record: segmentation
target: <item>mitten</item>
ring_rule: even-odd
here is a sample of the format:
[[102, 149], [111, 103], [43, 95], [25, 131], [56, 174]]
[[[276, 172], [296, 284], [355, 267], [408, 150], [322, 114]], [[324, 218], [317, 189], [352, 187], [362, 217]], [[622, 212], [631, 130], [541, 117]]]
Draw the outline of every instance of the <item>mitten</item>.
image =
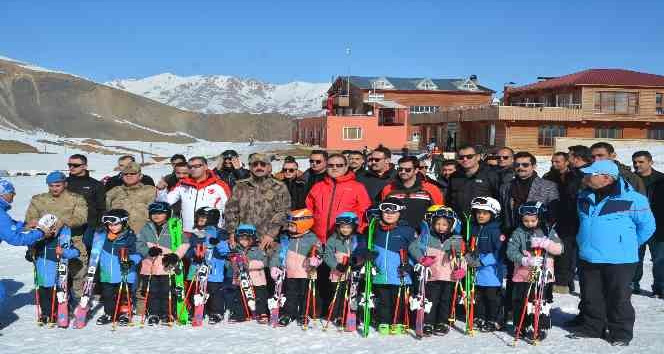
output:
[[427, 267], [431, 267], [435, 262], [435, 256], [422, 256], [418, 261], [422, 266]]
[[151, 257], [156, 257], [162, 254], [162, 250], [160, 247], [154, 246], [152, 247], [150, 247], [148, 251], [148, 255]]

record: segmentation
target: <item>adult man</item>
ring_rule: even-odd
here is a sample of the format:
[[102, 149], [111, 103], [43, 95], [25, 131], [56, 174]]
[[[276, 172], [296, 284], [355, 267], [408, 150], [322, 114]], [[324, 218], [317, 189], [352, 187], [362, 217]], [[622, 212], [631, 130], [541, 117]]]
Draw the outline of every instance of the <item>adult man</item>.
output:
[[250, 172], [250, 178], [239, 181], [234, 189], [231, 197], [227, 204], [224, 216], [228, 233], [233, 236], [239, 224], [250, 224], [255, 225], [259, 242], [259, 246], [263, 249], [268, 249], [276, 239], [281, 229], [285, 224], [288, 212], [291, 206], [290, 194], [285, 184], [271, 177], [271, 159], [266, 154], [256, 153], [249, 158]]
[[459, 162], [461, 169], [456, 171], [451, 177], [446, 197], [447, 204], [454, 209], [459, 216], [469, 212], [472, 199], [482, 196], [489, 196], [498, 199], [500, 183], [498, 176], [491, 168], [480, 164], [480, 157], [473, 146], [466, 145], [460, 147], [457, 153], [457, 161]]
[[419, 162], [416, 156], [406, 156], [399, 159], [397, 168], [398, 178], [387, 185], [383, 189], [380, 196], [383, 201], [387, 198], [396, 198], [401, 200], [406, 207], [401, 213], [401, 218], [407, 222], [412, 227], [419, 230], [425, 213], [430, 206], [435, 205], [444, 205], [444, 199], [442, 193], [436, 186], [431, 183], [427, 182], [424, 176], [418, 172]]
[[290, 195], [291, 210], [301, 209], [305, 208], [306, 190], [305, 191], [306, 186], [305, 182], [297, 175], [299, 174], [298, 163], [290, 156], [283, 160], [284, 162], [282, 168], [281, 173], [275, 174], [275, 178], [283, 182], [286, 186]]
[[440, 171], [438, 175], [437, 181], [443, 194], [443, 195], [447, 195], [448, 190], [451, 176], [457, 171], [457, 162], [454, 160], [448, 159], [443, 161], [440, 167]]
[[[654, 169], [653, 164], [652, 155], [647, 151], [637, 151], [632, 156], [632, 161], [636, 174], [641, 178], [645, 186], [647, 196], [652, 209], [655, 202], [654, 195], [654, 186], [664, 179], [664, 174]], [[647, 245], [650, 250], [651, 258], [655, 258], [656, 249], [655, 238], [642, 245], [639, 250], [639, 260], [631, 286], [634, 294], [641, 294], [640, 282], [643, 274], [643, 261], [645, 254]], [[656, 292], [661, 293], [662, 289], [657, 289], [653, 284], [653, 291], [657, 290]], [[658, 282], [664, 281], [664, 279], [654, 279], [654, 285]], [[653, 267], [653, 274], [655, 274], [655, 267]]]
[[[168, 175], [163, 178], [167, 185], [167, 190], [171, 191], [183, 180], [190, 177], [188, 165], [186, 161], [184, 162], [177, 162], [174, 166], [174, 172]], [[181, 218], [182, 216], [182, 201], [180, 200], [175, 203], [176, 204], [171, 205], [172, 215]]]
[[[189, 176], [181, 180], [172, 190], [168, 191], [166, 183], [162, 180], [158, 185], [158, 189], [157, 200], [166, 202], [172, 206], [181, 200], [181, 212], [183, 228], [186, 232], [193, 232], [196, 211], [203, 207], [210, 207], [219, 210], [222, 215], [226, 204], [230, 197], [231, 193], [231, 189], [225, 182], [221, 181], [215, 173], [208, 169], [208, 160], [201, 156], [190, 157], [188, 162]], [[218, 227], [223, 227], [223, 218], [220, 218]]]
[[362, 153], [362, 152], [355, 150], [353, 150], [349, 152], [348, 156], [349, 170], [357, 174], [365, 169], [365, 157]]
[[655, 297], [664, 298], [664, 181], [660, 181], [654, 184], [652, 188], [652, 194], [651, 205], [654, 216], [656, 220], [656, 231], [654, 236], [648, 241], [653, 265], [653, 285], [652, 289]]
[[496, 156], [498, 172], [500, 180], [501, 185], [512, 182], [515, 177], [514, 165], [514, 150], [508, 147], [502, 147], [497, 151]]
[[604, 142], [599, 142], [594, 144], [590, 148], [594, 161], [605, 160], [611, 160], [615, 162], [618, 167], [620, 172], [620, 176], [636, 189], [640, 194], [646, 195], [646, 188], [641, 178], [637, 174], [633, 173], [629, 167], [616, 160], [617, 155], [616, 154], [614, 148], [611, 144]]
[[318, 182], [324, 180], [326, 173], [326, 166], [328, 155], [327, 151], [323, 150], [312, 150], [309, 156], [309, 160], [310, 168], [306, 170], [302, 176], [302, 178], [305, 182], [305, 189], [307, 194], [311, 190], [312, 186]]
[[577, 236], [582, 281], [585, 282], [583, 316], [583, 325], [572, 338], [584, 337], [599, 338], [604, 336], [604, 331], [608, 328], [608, 340], [612, 345], [625, 346], [632, 340], [635, 315], [631, 302], [631, 294], [629, 284], [632, 280], [638, 259], [638, 247], [650, 238], [655, 230], [655, 221], [646, 197], [638, 193], [620, 177], [618, 166], [611, 160], [598, 160], [588, 167], [581, 169], [585, 175], [584, 182], [587, 187], [578, 197], [578, 210], [580, 222], [579, 232]]
[[224, 150], [220, 156], [220, 160], [217, 167], [213, 170], [219, 177], [223, 181], [232, 189], [233, 189], [237, 181], [242, 179], [249, 178], [250, 172], [242, 166], [238, 153], [234, 150]]
[[368, 169], [357, 175], [357, 181], [363, 184], [367, 192], [373, 203], [377, 204], [380, 200], [380, 193], [384, 187], [392, 181], [396, 176], [396, 170], [392, 168], [391, 161], [391, 151], [383, 146], [379, 146], [372, 152], [367, 160], [368, 162]]
[[[131, 163], [136, 163], [134, 156], [130, 155], [122, 155], [118, 160], [118, 165], [115, 170], [121, 171], [117, 175], [110, 177], [104, 177], [102, 180], [105, 186], [105, 190], [108, 191], [115, 187], [123, 185], [122, 171]], [[144, 185], [155, 186], [154, 180], [150, 176], [146, 175], [141, 175], [141, 179], [140, 182]]]
[[66, 176], [61, 172], [55, 171], [48, 174], [46, 178], [46, 182], [48, 186], [48, 192], [33, 196], [26, 212], [25, 219], [33, 224], [43, 216], [47, 214], [51, 214], [56, 216], [60, 222], [60, 226], [65, 225], [73, 229], [86, 224], [88, 215], [88, 208], [85, 199], [80, 195], [67, 190]]
[[[186, 158], [181, 154], [174, 154], [170, 159], [170, 164], [172, 168], [172, 172], [169, 174], [163, 177], [164, 180], [168, 185], [169, 190], [175, 187], [180, 178], [177, 177], [178, 171], [177, 171], [179, 165], [180, 167], [180, 172], [186, 171], [188, 174], [188, 170], [186, 167]], [[184, 163], [184, 170], [182, 167]]]
[[146, 185], [142, 183], [143, 177], [141, 170], [141, 166], [135, 162], [129, 162], [121, 172], [122, 185], [113, 188], [107, 192], [106, 201], [106, 207], [108, 210], [113, 209], [125, 209], [129, 214], [129, 227], [137, 234], [148, 220], [148, 205], [155, 200], [156, 190], [154, 186], [150, 185]]

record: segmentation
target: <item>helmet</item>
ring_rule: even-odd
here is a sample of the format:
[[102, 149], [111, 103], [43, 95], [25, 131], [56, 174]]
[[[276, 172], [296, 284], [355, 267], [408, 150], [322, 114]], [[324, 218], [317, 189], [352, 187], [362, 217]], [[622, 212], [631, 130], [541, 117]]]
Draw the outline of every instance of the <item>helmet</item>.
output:
[[338, 225], [347, 225], [352, 224], [356, 226], [359, 224], [359, 219], [355, 213], [351, 212], [343, 212], [337, 216], [335, 220], [335, 224]]
[[548, 207], [541, 202], [537, 201], [528, 201], [519, 206], [518, 211], [519, 216], [532, 215], [537, 215], [543, 221], [548, 215]]
[[485, 210], [491, 212], [496, 218], [500, 214], [501, 208], [500, 203], [495, 199], [491, 197], [475, 197], [471, 202], [471, 210]]
[[126, 228], [129, 218], [129, 214], [126, 210], [122, 209], [112, 209], [103, 213], [101, 219], [102, 224], [106, 225], [110, 225], [121, 224]]
[[459, 225], [459, 220], [457, 215], [454, 210], [448, 207], [441, 205], [433, 205], [428, 208], [425, 214], [425, 218], [426, 222], [432, 226], [436, 219], [441, 218], [445, 218], [451, 223], [450, 232], [455, 232], [457, 225]]
[[291, 211], [288, 215], [287, 220], [289, 224], [291, 223], [296, 225], [296, 230], [297, 234], [301, 234], [306, 232], [313, 227], [314, 222], [313, 219], [313, 215], [310, 210], [305, 208], [306, 209], [300, 209]]
[[219, 222], [221, 215], [219, 210], [211, 207], [202, 207], [195, 211], [195, 220], [201, 217], [206, 217], [206, 226], [216, 226]]
[[235, 232], [238, 239], [244, 237], [249, 237], [253, 240], [256, 240], [256, 235], [257, 233], [256, 228], [254, 225], [246, 224], [240, 224], [237, 228]]
[[148, 207], [149, 215], [158, 214], [167, 214], [169, 218], [171, 215], [172, 210], [169, 204], [165, 202], [154, 202], [148, 205]]

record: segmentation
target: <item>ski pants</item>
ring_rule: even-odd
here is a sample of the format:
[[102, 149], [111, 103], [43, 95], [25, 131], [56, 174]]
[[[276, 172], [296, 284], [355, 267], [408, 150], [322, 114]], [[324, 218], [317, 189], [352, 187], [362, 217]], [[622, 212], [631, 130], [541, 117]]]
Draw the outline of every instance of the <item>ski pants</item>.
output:
[[653, 264], [652, 270], [653, 274], [653, 279], [652, 292], [661, 294], [664, 290], [664, 242], [657, 242], [653, 236], [648, 242], [640, 246], [639, 251], [639, 259], [632, 282], [632, 289], [640, 289], [640, 284], [643, 274], [643, 263], [646, 251], [646, 246], [650, 251], [650, 253]]
[[447, 324], [449, 319], [452, 297], [452, 293], [455, 282], [443, 281], [429, 281], [426, 285], [426, 296], [432, 304], [431, 311], [425, 315], [425, 324]]
[[247, 314], [244, 307], [243, 302], [243, 296], [240, 287], [232, 284], [232, 280], [228, 280], [223, 283], [222, 289], [223, 299], [223, 303], [225, 307], [230, 313], [230, 319], [236, 321], [242, 321], [247, 318]]
[[79, 257], [69, 260], [69, 272], [72, 282], [71, 288], [70, 289], [77, 301], [82, 296], [83, 286], [86, 280], [88, 263], [89, 259], [88, 249], [83, 241], [83, 236], [72, 236], [72, 243], [80, 252]]
[[324, 261], [316, 270], [318, 280], [317, 281], [317, 288], [318, 302], [320, 302], [320, 307], [327, 309], [331, 301], [333, 295], [334, 289], [331, 282], [329, 281], [329, 277], [331, 270], [327, 264]]
[[501, 287], [492, 287], [476, 286], [475, 293], [475, 317], [486, 321], [497, 322], [502, 299], [501, 296]]
[[54, 292], [55, 287], [44, 287], [40, 286], [38, 289], [39, 297], [39, 305], [42, 316], [46, 316], [50, 319], [54, 321], [55, 317], [51, 316], [52, 314], [52, 305], [54, 304], [54, 308], [57, 313], [57, 298]]
[[[519, 323], [523, 309], [524, 311], [525, 297], [528, 295], [528, 302], [534, 303], [534, 284], [529, 295], [528, 292], [531, 283], [527, 282], [515, 282], [513, 285], [512, 304], [513, 312], [513, 323], [516, 329]], [[539, 315], [539, 329], [545, 330], [551, 328], [551, 323], [550, 316], [543, 314]], [[548, 283], [545, 287], [542, 301], [549, 304], [553, 303], [552, 292], [552, 284]], [[522, 329], [534, 324], [534, 316], [526, 313], [522, 327]]]
[[630, 285], [637, 263], [619, 264], [589, 263], [580, 260], [580, 265], [583, 269], [581, 274], [585, 284], [583, 313], [584, 329], [587, 333], [600, 337], [607, 327], [612, 339], [617, 340], [631, 341], [633, 334], [633, 327], [635, 319], [635, 312], [631, 302], [631, 290]]
[[[121, 283], [105, 283], [100, 283], [101, 291], [101, 298], [103, 302], [104, 309], [104, 313], [112, 317], [114, 316], [117, 297], [120, 286]], [[120, 302], [119, 305], [122, 306], [127, 303], [127, 297], [126, 290], [123, 288], [120, 298]], [[129, 296], [132, 297], [133, 284], [129, 284]], [[134, 303], [133, 298], [132, 300], [132, 306]], [[122, 313], [119, 310], [118, 314]]]
[[[347, 281], [342, 281], [340, 282], [330, 282], [331, 286], [334, 290], [332, 299], [330, 300], [330, 304], [324, 308], [328, 309], [328, 313], [323, 314], [326, 316], [329, 314], [331, 304], [334, 302], [334, 308], [332, 308], [332, 314], [331, 319], [333, 320], [338, 318], [342, 318], [344, 314], [343, 315], [346, 288], [348, 283]], [[336, 301], [335, 298], [335, 291], [336, 293]]]
[[[392, 324], [399, 286], [397, 285], [383, 285], [373, 284], [373, 290], [375, 297], [375, 306], [374, 311], [376, 320], [375, 323], [380, 324]], [[398, 314], [397, 313], [396, 323], [403, 323], [403, 311], [400, 310]], [[403, 306], [402, 302], [399, 307]]]
[[577, 257], [577, 249], [576, 238], [572, 236], [565, 237], [561, 236], [561, 240], [563, 244], [564, 252], [560, 256], [556, 256], [554, 264], [555, 284], [561, 286], [566, 286], [572, 288], [574, 280]]
[[[170, 314], [174, 315], [176, 310], [176, 305], [177, 301], [170, 282], [170, 277], [167, 275], [152, 275], [149, 286], [150, 288], [150, 293], [146, 294], [148, 283], [148, 277], [143, 278], [143, 288], [141, 292], [149, 297], [147, 300], [147, 313], [150, 315], [155, 315], [161, 317]], [[169, 291], [171, 295], [171, 311], [168, 310], [168, 303]]]
[[[286, 300], [284, 307], [284, 313], [293, 319], [298, 318], [304, 318], [306, 312], [307, 296], [309, 289], [310, 280], [305, 278], [286, 278], [284, 283]], [[317, 298], [318, 294], [309, 300], [309, 317], [316, 318], [320, 316], [320, 304]], [[314, 308], [314, 301], [316, 305]]]

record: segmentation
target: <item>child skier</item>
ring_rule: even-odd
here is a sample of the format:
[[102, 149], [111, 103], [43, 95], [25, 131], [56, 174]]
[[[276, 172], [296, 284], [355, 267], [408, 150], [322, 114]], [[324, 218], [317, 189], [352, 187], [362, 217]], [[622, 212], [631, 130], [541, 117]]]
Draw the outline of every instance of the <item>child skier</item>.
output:
[[[376, 322], [380, 334], [402, 334], [403, 326], [390, 327], [393, 320], [398, 290], [403, 280], [403, 284], [409, 287], [412, 283], [410, 276], [412, 268], [411, 264], [402, 265], [400, 251], [406, 250], [415, 238], [415, 230], [404, 221], [400, 219], [401, 213], [406, 207], [400, 199], [389, 197], [379, 204], [381, 214], [379, 223], [376, 227], [373, 239], [373, 251], [367, 252], [366, 248], [358, 253], [359, 258], [375, 258], [376, 274], [373, 278], [373, 292], [376, 298], [375, 309]], [[403, 323], [402, 315], [397, 313], [395, 325]]]
[[[545, 339], [547, 334], [546, 330], [552, 327], [549, 315], [550, 304], [553, 302], [551, 285], [555, 280], [553, 276], [554, 258], [563, 252], [563, 246], [554, 229], [547, 227], [542, 202], [526, 202], [519, 207], [518, 212], [522, 222], [512, 234], [507, 246], [507, 256], [514, 264], [515, 270], [512, 279], [514, 285], [512, 297], [513, 321], [516, 331], [526, 328], [524, 336], [532, 340], [537, 339], [541, 340]], [[538, 314], [537, 333], [535, 333], [535, 314]], [[523, 310], [527, 311], [526, 315], [521, 314]], [[521, 316], [525, 316], [522, 322]]]
[[[255, 226], [248, 224], [241, 224], [237, 227], [235, 236], [236, 246], [231, 259], [234, 265], [234, 269], [239, 270], [239, 265], [243, 263], [246, 267], [253, 292], [254, 302], [254, 309], [251, 310], [258, 323], [263, 324], [267, 324], [269, 319], [268, 313], [267, 302], [268, 295], [267, 290], [267, 283], [265, 270], [268, 266], [268, 256], [266, 252], [257, 246], [257, 235]], [[252, 300], [246, 297], [246, 293], [244, 301]]]
[[[311, 306], [308, 313], [313, 314], [315, 309], [313, 305], [315, 299], [306, 300], [310, 287], [310, 281], [316, 277], [316, 269], [322, 262], [318, 256], [312, 254], [312, 248], [320, 249], [321, 244], [317, 236], [310, 231], [314, 224], [312, 212], [308, 209], [300, 209], [289, 212], [288, 217], [288, 235], [280, 236], [280, 244], [271, 257], [270, 264], [271, 277], [276, 280], [285, 271], [285, 294], [286, 300], [283, 313], [279, 320], [279, 326], [286, 326], [296, 319], [300, 326], [306, 322], [305, 316], [307, 311], [307, 306]], [[280, 267], [279, 257], [274, 256], [285, 252], [285, 270]]]
[[220, 217], [219, 210], [208, 207], [198, 208], [195, 214], [194, 229], [189, 241], [189, 248], [185, 256], [190, 260], [189, 273], [187, 279], [194, 284], [199, 269], [203, 265], [208, 266], [207, 281], [207, 293], [208, 297], [205, 304], [209, 324], [213, 325], [223, 321], [226, 308], [224, 294], [225, 269], [230, 251], [227, 232], [217, 227]]
[[[188, 244], [184, 243], [173, 253], [171, 249], [171, 235], [167, 223], [172, 213], [170, 205], [164, 202], [153, 202], [148, 207], [149, 220], [140, 231], [136, 239], [136, 250], [143, 258], [140, 269], [142, 280], [142, 286], [143, 300], [147, 295], [147, 308], [142, 309], [148, 313], [147, 321], [151, 327], [160, 323], [166, 325], [174, 320], [168, 316], [174, 314], [175, 309], [173, 300], [171, 302], [171, 310], [168, 306], [169, 293], [173, 299], [171, 281], [164, 263], [169, 264], [177, 263], [177, 259], [173, 262], [174, 256], [181, 258], [188, 248]], [[149, 287], [149, 293], [146, 292]]]
[[[106, 238], [102, 250], [99, 263], [101, 295], [104, 306], [104, 314], [97, 319], [97, 325], [105, 325], [114, 321], [117, 313], [120, 325], [128, 325], [134, 309], [129, 305], [132, 301], [128, 290], [136, 281], [136, 266], [141, 260], [141, 256], [136, 250], [136, 237], [133, 231], [128, 227], [129, 215], [125, 209], [112, 209], [105, 212], [102, 216], [101, 221], [106, 233]], [[121, 285], [126, 286], [120, 295]], [[125, 309], [120, 311], [116, 304]], [[119, 256], [123, 254], [127, 256], [123, 259]], [[122, 298], [127, 304], [126, 308], [123, 304]]]
[[470, 232], [471, 238], [475, 238], [475, 250], [472, 249], [472, 243], [467, 245], [466, 261], [468, 266], [476, 269], [475, 283], [477, 288], [475, 292], [475, 327], [484, 332], [490, 332], [499, 330], [501, 326], [497, 323], [501, 301], [501, 291], [503, 276], [503, 249], [506, 238], [501, 232], [500, 223], [498, 219], [501, 209], [499, 202], [492, 197], [476, 197], [471, 202], [471, 210], [474, 215]]
[[412, 258], [417, 259], [420, 264], [430, 268], [431, 274], [428, 279], [426, 286], [427, 299], [432, 303], [430, 312], [425, 315], [423, 331], [424, 336], [437, 335], [446, 335], [449, 331], [448, 323], [452, 303], [452, 293], [456, 282], [465, 276], [465, 262], [462, 257], [462, 245], [464, 241], [458, 233], [461, 225], [455, 212], [450, 208], [439, 205], [433, 205], [426, 211], [425, 218], [422, 224], [420, 237], [409, 245], [409, 252]]
[[348, 269], [351, 265], [351, 256], [353, 252], [358, 246], [358, 236], [356, 232], [360, 220], [354, 212], [343, 212], [336, 217], [335, 222], [336, 227], [335, 231], [327, 240], [323, 257], [324, 261], [331, 270], [329, 279], [331, 283], [331, 288], [335, 289], [333, 302], [334, 306], [329, 309], [331, 315], [331, 319], [336, 326], [342, 326], [341, 322], [343, 315], [344, 295], [346, 292]]

